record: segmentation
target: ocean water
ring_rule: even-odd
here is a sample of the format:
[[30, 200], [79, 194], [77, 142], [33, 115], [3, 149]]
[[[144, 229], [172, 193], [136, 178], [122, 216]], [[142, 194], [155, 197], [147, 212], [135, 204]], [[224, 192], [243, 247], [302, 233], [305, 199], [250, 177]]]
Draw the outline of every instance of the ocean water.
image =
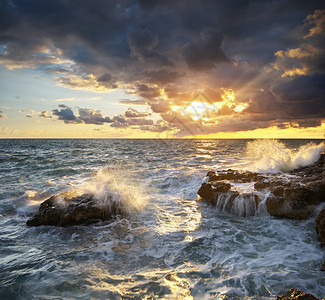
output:
[[[314, 218], [302, 221], [279, 219], [270, 216], [261, 205], [253, 216], [241, 218], [240, 213], [227, 213], [198, 201], [197, 192], [208, 170], [221, 170], [229, 168], [275, 174], [269, 176], [288, 176], [285, 172], [301, 166], [310, 164], [318, 159], [323, 146], [320, 141], [303, 140], [261, 141], [241, 140], [59, 140], [0, 140], [0, 299], [275, 299], [274, 295], [280, 294], [293, 287], [309, 292], [318, 297], [325, 297], [325, 272], [319, 271], [325, 255], [316, 234]], [[26, 227], [26, 220], [37, 211], [40, 203], [52, 195], [74, 190], [94, 192], [99, 201], [109, 194], [117, 201], [122, 201], [129, 209], [129, 216], [110, 223], [60, 228], [50, 226]], [[252, 187], [249, 183], [236, 186], [239, 191], [249, 192]]]

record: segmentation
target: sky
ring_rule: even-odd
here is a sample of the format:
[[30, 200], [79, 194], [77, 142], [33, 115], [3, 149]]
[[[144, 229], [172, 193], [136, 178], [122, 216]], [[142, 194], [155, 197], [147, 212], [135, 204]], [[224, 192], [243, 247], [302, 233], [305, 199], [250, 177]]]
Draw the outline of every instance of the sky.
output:
[[325, 129], [325, 1], [287, 0], [254, 1], [246, 0], [155, 0], [122, 0], [118, 1], [88, 0], [0, 0], [0, 138], [7, 138], [265, 138], [324, 138]]

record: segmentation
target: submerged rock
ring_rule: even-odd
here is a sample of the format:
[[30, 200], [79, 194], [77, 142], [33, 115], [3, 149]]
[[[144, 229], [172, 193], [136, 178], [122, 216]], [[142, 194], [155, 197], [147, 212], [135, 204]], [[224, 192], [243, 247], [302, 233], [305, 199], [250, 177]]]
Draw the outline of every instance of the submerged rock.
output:
[[[316, 231], [321, 241], [321, 244], [324, 245], [325, 245], [325, 206], [318, 214], [316, 218]], [[323, 267], [325, 270], [325, 264], [324, 262]]]
[[322, 265], [320, 270], [323, 271], [325, 271], [325, 260]]
[[295, 289], [293, 288], [288, 291], [287, 291], [286, 295], [282, 295], [277, 297], [277, 300], [319, 300], [319, 298], [314, 297], [312, 294], [306, 293], [298, 289]]
[[115, 202], [110, 199], [104, 203], [99, 203], [93, 194], [83, 194], [78, 196], [62, 195], [53, 196], [41, 203], [38, 212], [25, 222], [29, 226], [37, 226], [44, 225], [61, 226], [86, 225], [101, 221], [106, 221], [114, 219], [118, 215], [124, 215], [124, 210], [120, 203]]

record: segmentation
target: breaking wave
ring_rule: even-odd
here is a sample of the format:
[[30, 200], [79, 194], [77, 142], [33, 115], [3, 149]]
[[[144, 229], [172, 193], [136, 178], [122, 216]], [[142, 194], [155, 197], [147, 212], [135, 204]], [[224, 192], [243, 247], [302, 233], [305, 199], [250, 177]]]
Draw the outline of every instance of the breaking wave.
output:
[[82, 184], [78, 189], [78, 193], [93, 194], [99, 206], [106, 206], [113, 202], [120, 203], [123, 207], [127, 209], [129, 213], [135, 210], [137, 211], [142, 210], [146, 203], [146, 197], [136, 180], [133, 178], [126, 172], [118, 168], [107, 168], [103, 169], [100, 169], [95, 176], [88, 181]]
[[324, 143], [322, 142], [318, 144], [312, 143], [307, 144], [295, 149], [290, 149], [283, 143], [277, 140], [256, 140], [251, 142], [247, 143], [246, 156], [248, 160], [244, 167], [244, 169], [254, 172], [265, 173], [274, 173], [287, 172], [302, 167], [310, 165], [317, 161], [320, 157], [321, 152], [324, 150]]

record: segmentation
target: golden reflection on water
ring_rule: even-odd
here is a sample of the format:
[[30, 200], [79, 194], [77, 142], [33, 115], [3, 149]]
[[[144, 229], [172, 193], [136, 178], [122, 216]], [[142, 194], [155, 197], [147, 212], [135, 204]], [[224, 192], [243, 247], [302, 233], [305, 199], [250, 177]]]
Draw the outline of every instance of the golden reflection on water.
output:
[[187, 201], [183, 200], [180, 202], [181, 206], [181, 211], [176, 214], [164, 209], [163, 209], [157, 214], [158, 224], [155, 229], [159, 234], [164, 235], [181, 231], [183, 231], [187, 233], [185, 240], [188, 241], [192, 241], [194, 237], [191, 237], [191, 232], [195, 231], [199, 226], [201, 224], [201, 220], [202, 216], [198, 209], [196, 200]]
[[[191, 295], [191, 287], [194, 284], [189, 279], [181, 278], [173, 270], [157, 270], [150, 272], [143, 272], [139, 274], [128, 275], [123, 277], [110, 274], [107, 270], [97, 267], [91, 267], [90, 274], [92, 279], [88, 279], [88, 282], [92, 290], [99, 295], [107, 294], [108, 291], [111, 294], [116, 294], [113, 296], [120, 296], [120, 299], [133, 299], [139, 297], [139, 299], [157, 299], [158, 294], [160, 299], [181, 299], [190, 300], [194, 299]], [[165, 291], [163, 296], [160, 291]]]

